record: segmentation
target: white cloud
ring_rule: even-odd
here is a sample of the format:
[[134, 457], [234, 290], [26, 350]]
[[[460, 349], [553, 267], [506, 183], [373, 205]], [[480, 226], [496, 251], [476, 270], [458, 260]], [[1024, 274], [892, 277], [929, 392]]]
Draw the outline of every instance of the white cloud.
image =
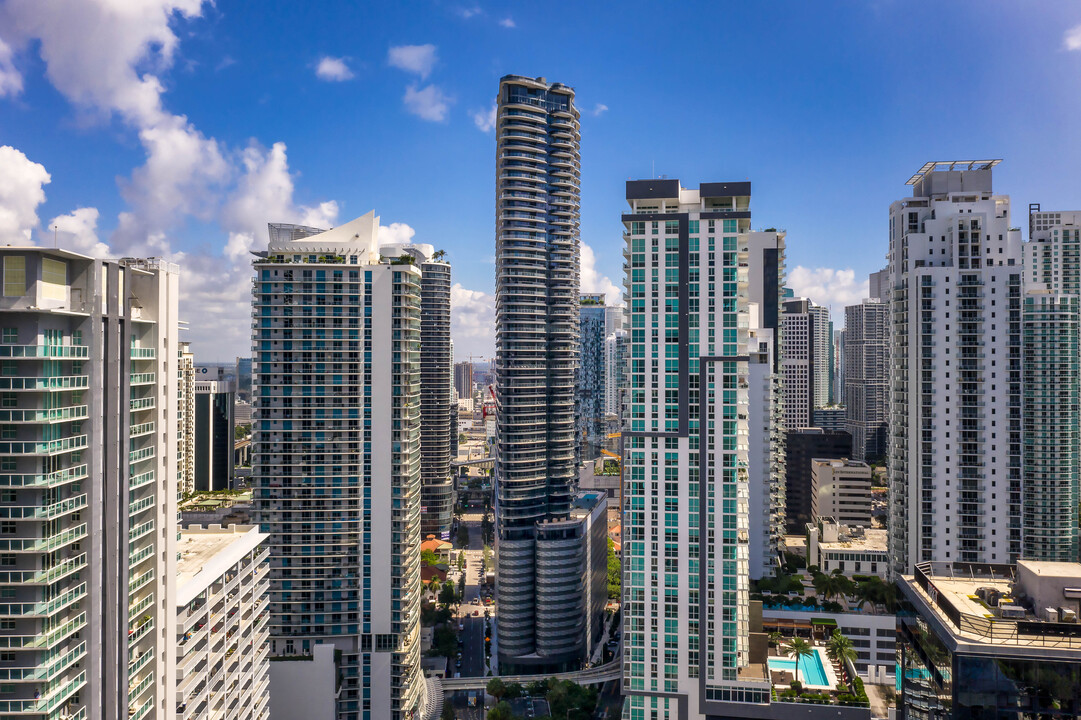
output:
[[431, 43], [422, 45], [416, 45], [394, 46], [389, 49], [387, 61], [389, 65], [417, 75], [423, 80], [430, 74], [437, 61], [437, 47]]
[[395, 222], [386, 227], [381, 225], [378, 229], [378, 242], [380, 245], [387, 244], [407, 244], [411, 243], [416, 231], [406, 223]]
[[457, 14], [464, 19], [469, 19], [475, 16], [482, 15], [483, 11], [479, 6], [473, 5], [475, 6], [461, 7], [456, 10]]
[[18, 70], [15, 68], [13, 60], [14, 50], [0, 38], [0, 98], [7, 95], [14, 96], [20, 93], [22, 89], [22, 77]]
[[403, 102], [408, 112], [428, 121], [437, 122], [445, 121], [452, 99], [435, 85], [429, 85], [417, 91], [415, 84], [407, 87]]
[[100, 258], [109, 257], [111, 253], [110, 247], [99, 239], [96, 231], [99, 212], [95, 207], [78, 208], [69, 214], [55, 217], [40, 232], [40, 244], [47, 246], [52, 245], [55, 228], [55, 239], [58, 246], [75, 252]]
[[601, 115], [609, 109], [607, 105], [601, 103], [597, 103], [592, 111], [592, 115], [596, 117]]
[[493, 295], [479, 291], [463, 288], [460, 283], [454, 283], [451, 289], [451, 334], [455, 341], [455, 352], [459, 357], [471, 354], [490, 356], [494, 350], [495, 304]]
[[580, 290], [584, 293], [605, 293], [607, 304], [618, 304], [622, 302], [622, 290], [615, 285], [608, 277], [600, 273], [596, 268], [596, 257], [592, 248], [584, 242], [580, 242]]
[[1081, 51], [1081, 23], [1067, 30], [1064, 35], [1063, 46], [1067, 51]]
[[24, 245], [31, 242], [33, 228], [38, 227], [37, 207], [45, 201], [44, 185], [50, 182], [51, 178], [44, 166], [28, 159], [24, 153], [10, 146], [0, 146], [0, 243]]
[[325, 56], [320, 59], [316, 69], [316, 74], [318, 78], [326, 81], [337, 82], [349, 80], [354, 77], [354, 73], [350, 69], [346, 63], [344, 58], [337, 58]]
[[502, 27], [509, 28], [516, 28], [516, 23], [512, 18], [508, 17], [499, 21], [499, 23]]
[[471, 114], [474, 123], [479, 130], [486, 133], [492, 130], [496, 126], [497, 112], [497, 108], [494, 102], [488, 110], [480, 110], [476, 111]]
[[786, 285], [792, 289], [797, 297], [808, 298], [819, 304], [830, 308], [832, 313], [842, 315], [846, 306], [858, 304], [867, 296], [869, 289], [869, 279], [856, 280], [855, 270], [850, 269], [838, 270], [822, 267], [812, 269], [797, 265], [789, 274]]

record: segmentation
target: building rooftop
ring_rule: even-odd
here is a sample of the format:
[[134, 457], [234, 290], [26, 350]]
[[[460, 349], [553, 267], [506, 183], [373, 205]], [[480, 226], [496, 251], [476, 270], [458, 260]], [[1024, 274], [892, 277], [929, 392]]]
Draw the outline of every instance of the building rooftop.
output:
[[844, 550], [874, 552], [886, 552], [888, 548], [888, 531], [883, 529], [869, 529], [863, 531], [862, 536], [840, 534], [837, 541], [819, 541], [819, 550]]
[[179, 559], [177, 563], [177, 607], [185, 606], [246, 554], [257, 547], [268, 536], [258, 532], [258, 527], [253, 525], [231, 525], [224, 528], [219, 525], [210, 525], [206, 527], [191, 526], [181, 531], [178, 545]]
[[914, 185], [927, 174], [933, 172], [965, 171], [991, 169], [1002, 162], [1001, 158], [991, 160], [936, 161], [930, 161], [924, 164], [905, 184]]

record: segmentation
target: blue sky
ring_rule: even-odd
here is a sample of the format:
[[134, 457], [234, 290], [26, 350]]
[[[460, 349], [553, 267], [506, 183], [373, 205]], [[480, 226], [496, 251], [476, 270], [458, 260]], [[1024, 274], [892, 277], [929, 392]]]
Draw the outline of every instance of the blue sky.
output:
[[343, 222], [375, 208], [389, 234], [445, 248], [454, 264], [456, 354], [491, 353], [494, 231], [494, 137], [486, 123], [501, 74], [542, 76], [574, 86], [582, 118], [583, 291], [620, 286], [623, 181], [656, 173], [685, 181], [752, 180], [754, 226], [787, 228], [790, 284], [835, 311], [860, 298], [867, 274], [884, 264], [888, 204], [907, 193], [904, 181], [926, 160], [1003, 158], [995, 187], [1013, 197], [1015, 224], [1024, 227], [1027, 202], [1063, 209], [1081, 207], [1081, 2], [616, 3], [288, 2], [153, 0], [55, 2], [0, 0], [0, 242], [49, 241], [55, 224], [62, 243], [91, 253], [172, 255], [184, 266], [183, 302], [197, 356], [203, 361], [225, 360], [247, 351], [248, 250], [266, 244], [266, 221]]

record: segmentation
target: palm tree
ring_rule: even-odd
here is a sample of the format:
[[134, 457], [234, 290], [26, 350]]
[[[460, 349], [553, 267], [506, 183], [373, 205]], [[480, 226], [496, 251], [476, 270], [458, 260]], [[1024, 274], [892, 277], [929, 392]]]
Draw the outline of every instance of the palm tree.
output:
[[817, 594], [825, 600], [830, 600], [853, 592], [853, 582], [844, 576], [839, 569], [836, 569], [828, 575], [821, 573], [814, 576], [813, 583]]
[[795, 658], [795, 679], [798, 683], [798, 666], [801, 658], [813, 655], [815, 651], [810, 643], [803, 639], [798, 637], [790, 640], [783, 649], [786, 656]]
[[838, 630], [834, 629], [832, 635], [827, 642], [826, 653], [830, 660], [843, 666], [846, 660], [854, 662], [859, 656], [850, 639]]

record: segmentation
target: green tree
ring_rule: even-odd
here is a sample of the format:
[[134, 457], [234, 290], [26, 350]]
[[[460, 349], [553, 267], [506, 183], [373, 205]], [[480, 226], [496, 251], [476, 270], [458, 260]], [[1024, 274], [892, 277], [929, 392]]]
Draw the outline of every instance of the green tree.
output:
[[810, 656], [814, 653], [814, 649], [809, 642], [801, 638], [793, 638], [784, 646], [783, 650], [786, 656], [791, 657], [795, 659], [795, 680], [799, 683], [799, 665], [801, 658]]
[[850, 594], [854, 591], [854, 583], [844, 575], [838, 568], [828, 575], [819, 573], [814, 576], [812, 582], [818, 596], [824, 600], [831, 600], [845, 595]]
[[444, 656], [448, 658], [454, 657], [457, 652], [457, 636], [454, 630], [447, 625], [441, 625], [435, 629], [433, 636], [433, 641], [431, 654]]
[[590, 720], [593, 716], [597, 702], [597, 693], [594, 688], [579, 685], [569, 680], [557, 680], [553, 678], [549, 680], [549, 689], [546, 696], [553, 718], [569, 718], [569, 720]]
[[488, 682], [486, 686], [486, 690], [488, 694], [496, 698], [497, 702], [501, 701], [506, 692], [506, 684], [498, 677], [493, 677]]
[[468, 528], [464, 525], [460, 524], [457, 533], [457, 543], [460, 548], [469, 548], [469, 535]]
[[466, 558], [464, 552], [459, 552], [457, 560], [457, 566], [459, 570], [464, 570], [466, 566]]
[[453, 580], [448, 579], [442, 584], [442, 588], [439, 595], [439, 602], [443, 604], [444, 608], [449, 609], [451, 605], [458, 605], [458, 597]]
[[432, 566], [439, 564], [440, 560], [437, 554], [433, 550], [427, 549], [422, 551], [421, 558], [423, 565]]
[[846, 660], [855, 662], [858, 657], [858, 654], [851, 640], [837, 629], [835, 629], [827, 642], [826, 649], [827, 656], [833, 661], [844, 665]]
[[515, 699], [521, 697], [523, 694], [523, 688], [521, 684], [516, 682], [505, 683], [505, 690], [504, 697], [508, 699]]
[[614, 541], [610, 538], [607, 539], [607, 555], [608, 595], [609, 599], [619, 599], [621, 594], [621, 564], [619, 558], [615, 555], [614, 548]]
[[440, 716], [440, 720], [456, 720], [456, 714], [452, 702], [449, 700], [445, 700], [442, 711]]
[[492, 566], [491, 564], [492, 558], [492, 548], [488, 545], [484, 545], [482, 553], [483, 568], [486, 573]]
[[510, 705], [505, 702], [499, 702], [488, 711], [487, 718], [489, 720], [515, 720], [515, 717], [512, 712]]

